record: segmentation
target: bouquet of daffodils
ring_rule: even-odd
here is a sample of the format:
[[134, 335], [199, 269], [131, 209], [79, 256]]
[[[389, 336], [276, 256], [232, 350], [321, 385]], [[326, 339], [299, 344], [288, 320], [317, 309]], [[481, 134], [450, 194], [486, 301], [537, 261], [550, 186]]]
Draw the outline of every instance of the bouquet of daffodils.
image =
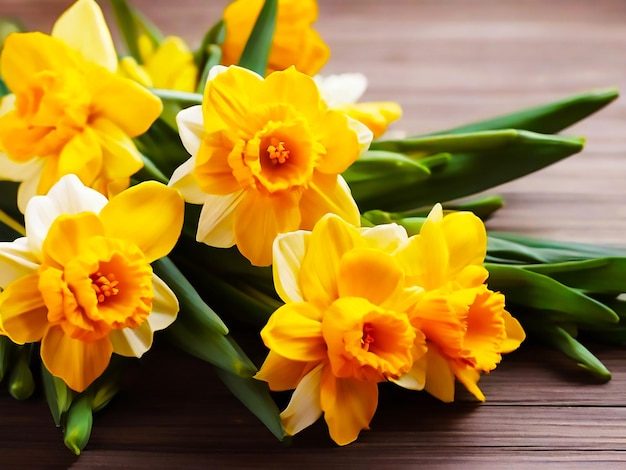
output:
[[[626, 341], [624, 287], [626, 251], [486, 231], [483, 220], [504, 204], [500, 197], [471, 196], [582, 151], [584, 139], [554, 134], [615, 100], [617, 90], [597, 90], [538, 107], [430, 135], [395, 138], [386, 137], [387, 125], [401, 116], [400, 105], [392, 102], [358, 102], [366, 83], [362, 75], [318, 76], [330, 50], [312, 27], [317, 15], [315, 0], [235, 0], [193, 52], [180, 38], [166, 36], [126, 0], [110, 0], [127, 51], [118, 54], [101, 10], [94, 0], [79, 0], [59, 16], [50, 34], [23, 31], [7, 19], [2, 25], [0, 68], [0, 222], [0, 374], [14, 398], [27, 399], [40, 381], [56, 425], [63, 430], [65, 444], [77, 454], [87, 445], [95, 412], [103, 408], [119, 389], [126, 364], [149, 351], [155, 332], [187, 352], [212, 364], [228, 388], [280, 439], [296, 434], [323, 416], [331, 439], [341, 446], [351, 443], [368, 427], [377, 407], [379, 384], [424, 391], [445, 402], [453, 402], [457, 381], [479, 401], [486, 400], [478, 385], [481, 374], [495, 370], [503, 355], [518, 348], [527, 335], [549, 344], [604, 381], [611, 378], [608, 370], [578, 340], [584, 337], [615, 343]], [[245, 329], [268, 348], [263, 364], [254, 364], [230, 335], [229, 327]], [[294, 390], [288, 405], [280, 412], [271, 391]]]

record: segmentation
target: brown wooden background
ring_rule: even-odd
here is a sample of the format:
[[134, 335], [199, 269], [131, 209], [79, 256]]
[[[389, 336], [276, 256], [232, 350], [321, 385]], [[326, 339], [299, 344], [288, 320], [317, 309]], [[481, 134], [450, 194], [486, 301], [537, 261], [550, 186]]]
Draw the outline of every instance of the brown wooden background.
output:
[[[301, 433], [289, 447], [278, 442], [223, 387], [209, 366], [159, 343], [135, 368], [124, 389], [106, 410], [96, 415], [91, 442], [79, 459], [66, 450], [41, 397], [19, 403], [0, 391], [0, 468], [282, 468], [286, 467], [381, 468], [576, 468], [602, 463], [604, 468], [619, 468], [626, 459], [626, 354], [622, 349], [592, 348], [615, 375], [611, 383], [599, 385], [554, 352], [530, 344], [506, 358], [498, 369], [480, 382], [488, 401], [477, 406], [464, 393], [454, 405], [443, 405], [425, 395], [383, 386], [379, 407], [371, 427], [356, 443], [341, 449], [332, 443], [322, 422]], [[406, 116], [394, 127], [414, 133], [433, 131], [551, 100], [591, 88], [616, 85], [626, 90], [626, 2], [619, 0], [518, 0], [320, 0], [319, 30], [332, 49], [332, 58], [324, 73], [363, 71], [371, 80], [367, 98], [400, 101]], [[509, 204], [488, 225], [493, 228], [577, 241], [624, 244], [626, 228], [626, 101], [619, 101], [597, 115], [566, 132], [589, 138], [585, 152], [526, 178], [498, 188]], [[195, 45], [204, 30], [218, 18], [226, 0], [135, 0], [136, 4], [167, 32], [180, 35]], [[0, 15], [21, 15], [30, 28], [48, 31], [55, 17], [72, 2], [64, 0], [0, 0]]]

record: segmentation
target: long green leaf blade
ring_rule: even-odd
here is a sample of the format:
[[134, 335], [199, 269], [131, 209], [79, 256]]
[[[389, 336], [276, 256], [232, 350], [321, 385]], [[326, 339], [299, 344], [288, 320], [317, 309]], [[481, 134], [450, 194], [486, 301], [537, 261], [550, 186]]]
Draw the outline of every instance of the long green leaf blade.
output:
[[556, 133], [589, 116], [615, 100], [619, 95], [619, 90], [615, 88], [607, 88], [593, 90], [568, 97], [564, 99], [474, 123], [428, 135], [453, 134], [481, 131], [513, 128], [548, 134]]
[[239, 65], [264, 76], [266, 71], [275, 27], [278, 8], [278, 0], [266, 0], [262, 8], [239, 61]]

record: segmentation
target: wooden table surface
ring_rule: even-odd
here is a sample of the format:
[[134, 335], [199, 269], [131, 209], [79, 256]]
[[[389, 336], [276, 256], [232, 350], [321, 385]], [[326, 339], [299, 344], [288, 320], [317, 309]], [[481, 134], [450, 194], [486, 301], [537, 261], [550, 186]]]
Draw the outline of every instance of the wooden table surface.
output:
[[[77, 459], [64, 446], [41, 395], [20, 403], [0, 391], [0, 468], [251, 468], [313, 467], [354, 468], [527, 468], [541, 464], [543, 468], [579, 468], [602, 462], [605, 468], [618, 468], [626, 459], [626, 352], [596, 345], [591, 347], [613, 373], [613, 381], [599, 385], [558, 354], [528, 343], [480, 381], [488, 402], [477, 405], [464, 393], [456, 404], [444, 405], [424, 394], [384, 386], [371, 430], [363, 433], [357, 442], [342, 449], [331, 442], [323, 422], [306, 429], [288, 447], [280, 443], [223, 387], [210, 366], [172, 349], [157, 338], [157, 347], [138, 362], [123, 391], [96, 417], [90, 444]], [[626, 2], [619, 0], [517, 0], [321, 0], [318, 29], [332, 49], [332, 58], [323, 73], [363, 72], [371, 79], [366, 98], [399, 101], [406, 115], [394, 128], [416, 133], [434, 131], [562, 97], [592, 88], [616, 85], [626, 90]], [[626, 222], [626, 100], [618, 102], [565, 132], [588, 137], [586, 151], [542, 171], [496, 189], [509, 204], [487, 225], [492, 228], [573, 241], [625, 244]], [[205, 29], [216, 20], [227, 1], [163, 0], [135, 0], [136, 4], [168, 33], [179, 34], [195, 45]], [[55, 17], [72, 2], [65, 0], [0, 0], [0, 15], [19, 14], [31, 28], [48, 31]]]

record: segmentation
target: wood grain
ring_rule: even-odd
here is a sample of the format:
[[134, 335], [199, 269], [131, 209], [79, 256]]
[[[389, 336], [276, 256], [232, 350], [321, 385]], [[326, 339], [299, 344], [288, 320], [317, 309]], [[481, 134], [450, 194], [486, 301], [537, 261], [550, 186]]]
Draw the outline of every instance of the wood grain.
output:
[[[341, 449], [333, 445], [322, 422], [300, 433], [288, 447], [280, 443], [224, 389], [208, 365], [163, 345], [159, 345], [137, 364], [119, 396], [96, 418], [90, 444], [78, 459], [66, 450], [40, 395], [21, 404], [0, 393], [0, 467], [5, 468], [125, 468], [144, 469], [195, 468], [310, 468], [330, 465], [334, 468], [532, 468], [580, 468], [598, 465], [618, 469], [626, 459], [626, 355], [623, 350], [591, 346], [614, 374], [612, 382], [599, 385], [557, 354], [530, 343], [505, 359], [498, 369], [480, 381], [488, 401], [480, 406], [459, 390], [459, 402], [446, 406], [423, 394], [382, 386], [379, 408], [370, 428], [356, 443]], [[626, 3], [619, 0], [503, 1], [493, 0], [320, 0], [319, 30], [332, 49], [332, 58], [323, 73], [364, 72], [371, 82], [366, 99], [399, 101], [406, 115], [393, 128], [413, 133], [429, 132], [552, 100], [591, 88], [609, 86], [626, 87]], [[491, 228], [560, 239], [625, 245], [626, 221], [626, 162], [626, 103], [619, 101], [566, 133], [587, 136], [587, 150], [545, 170], [493, 190], [506, 198], [508, 206], [488, 223]], [[137, 0], [132, 2], [148, 14], [162, 29], [197, 44], [203, 31], [218, 18], [227, 1]], [[48, 31], [55, 17], [72, 2], [64, 0], [1, 0], [0, 15], [19, 15], [34, 29]], [[241, 332], [244, 343], [255, 341]]]

